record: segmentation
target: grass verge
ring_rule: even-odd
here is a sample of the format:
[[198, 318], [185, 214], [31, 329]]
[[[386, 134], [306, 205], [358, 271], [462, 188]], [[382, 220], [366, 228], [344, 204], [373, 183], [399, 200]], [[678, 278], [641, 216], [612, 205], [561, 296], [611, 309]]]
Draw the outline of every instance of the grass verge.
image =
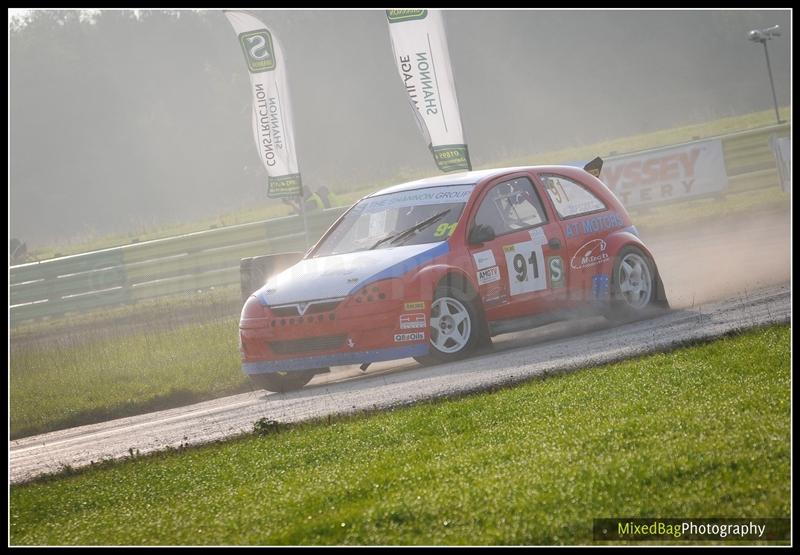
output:
[[179, 322], [169, 329], [159, 325], [132, 333], [127, 330], [101, 329], [93, 337], [83, 330], [36, 342], [12, 350], [10, 380], [10, 431], [13, 438], [167, 408], [248, 390], [250, 385], [240, 368], [237, 340], [238, 319], [229, 317], [191, 323]]
[[10, 488], [10, 544], [27, 544], [385, 544], [590, 544], [593, 517], [789, 517], [790, 509], [790, 327], [772, 326], [697, 346], [531, 382], [510, 389], [380, 413], [292, 427], [280, 433], [157, 455]]

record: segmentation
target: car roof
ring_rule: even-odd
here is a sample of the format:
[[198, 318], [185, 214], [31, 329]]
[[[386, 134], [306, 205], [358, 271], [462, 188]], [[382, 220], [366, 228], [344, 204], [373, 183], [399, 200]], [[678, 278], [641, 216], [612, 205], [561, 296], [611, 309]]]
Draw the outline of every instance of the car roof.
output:
[[558, 168], [568, 167], [572, 169], [577, 168], [574, 166], [516, 166], [514, 167], [495, 168], [455, 173], [420, 179], [396, 185], [379, 190], [365, 197], [368, 198], [393, 193], [425, 188], [441, 186], [464, 185], [473, 185], [486, 178], [491, 178], [508, 173], [533, 169], [554, 171]]

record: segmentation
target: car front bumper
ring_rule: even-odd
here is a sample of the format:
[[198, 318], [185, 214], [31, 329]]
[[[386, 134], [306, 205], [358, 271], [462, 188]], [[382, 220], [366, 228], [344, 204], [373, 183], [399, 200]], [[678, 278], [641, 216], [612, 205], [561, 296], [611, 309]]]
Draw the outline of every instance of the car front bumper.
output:
[[249, 375], [278, 372], [287, 372], [329, 367], [331, 366], [368, 363], [426, 355], [429, 349], [428, 342], [405, 346], [385, 348], [366, 351], [344, 352], [298, 358], [249, 362], [243, 362], [242, 367], [245, 373]]
[[356, 296], [349, 298], [330, 311], [301, 316], [282, 316], [270, 308], [260, 305], [254, 296], [246, 303], [239, 326], [240, 346], [243, 372], [250, 375], [326, 368], [332, 366], [368, 363], [427, 355], [429, 350], [427, 322], [429, 304], [423, 301], [410, 302], [400, 298], [377, 300], [381, 290], [378, 285], [364, 291], [361, 300]]

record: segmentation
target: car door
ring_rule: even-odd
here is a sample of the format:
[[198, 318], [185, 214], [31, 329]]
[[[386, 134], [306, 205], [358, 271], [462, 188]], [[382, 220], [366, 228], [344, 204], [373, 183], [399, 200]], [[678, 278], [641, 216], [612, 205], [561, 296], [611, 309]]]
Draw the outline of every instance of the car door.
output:
[[559, 226], [548, 213], [528, 173], [521, 173], [499, 179], [485, 188], [470, 217], [470, 229], [478, 231], [469, 233], [468, 244], [482, 302], [489, 320], [511, 318], [549, 310], [559, 295], [564, 283], [564, 260], [561, 250], [564, 240]]
[[606, 240], [608, 233], [624, 226], [624, 220], [621, 215], [609, 210], [601, 198], [593, 193], [588, 186], [571, 177], [554, 173], [537, 173], [535, 177], [545, 194], [542, 195], [561, 227], [564, 235], [564, 270], [570, 304], [608, 300], [610, 276], [602, 271], [609, 259]]

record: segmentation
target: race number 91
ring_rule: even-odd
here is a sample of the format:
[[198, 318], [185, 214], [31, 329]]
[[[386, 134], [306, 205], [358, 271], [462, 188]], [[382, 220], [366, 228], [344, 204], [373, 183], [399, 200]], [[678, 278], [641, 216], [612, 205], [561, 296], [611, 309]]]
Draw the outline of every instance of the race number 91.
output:
[[542, 270], [544, 266], [543, 254], [541, 245], [530, 241], [503, 246], [509, 277], [509, 294], [515, 295], [543, 290], [547, 285], [546, 275]]
[[522, 254], [518, 254], [514, 255], [513, 262], [514, 268], [516, 272], [516, 279], [521, 282], [528, 280], [528, 263], [531, 265], [533, 274], [533, 279], [537, 279], [539, 276], [538, 263], [534, 252], [533, 251], [527, 261]]

